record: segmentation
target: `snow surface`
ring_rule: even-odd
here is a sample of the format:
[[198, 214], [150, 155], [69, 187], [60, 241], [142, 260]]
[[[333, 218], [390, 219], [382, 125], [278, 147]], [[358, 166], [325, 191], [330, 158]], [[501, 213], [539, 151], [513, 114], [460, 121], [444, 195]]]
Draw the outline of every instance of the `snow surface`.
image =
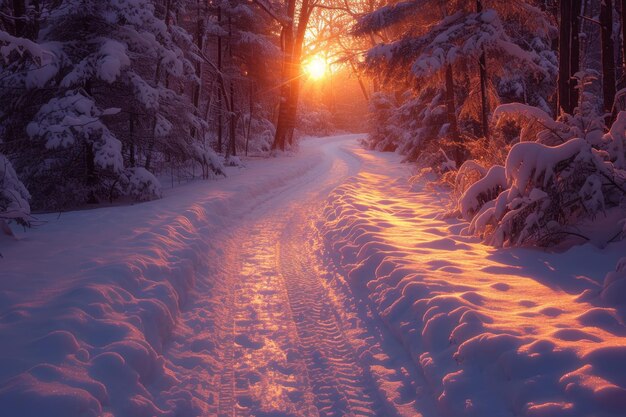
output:
[[[459, 236], [465, 223], [454, 219], [444, 219], [440, 214], [447, 201], [421, 186], [411, 192], [402, 177], [407, 174], [394, 155], [384, 164], [377, 155], [375, 163], [366, 164], [357, 175], [335, 190], [325, 211], [324, 233], [329, 250], [353, 287], [358, 288], [384, 322], [409, 353], [425, 377], [430, 392], [437, 400], [439, 413], [450, 416], [623, 416], [626, 409], [626, 358], [625, 295], [616, 293], [624, 284], [624, 261], [610, 274], [626, 249], [624, 242], [609, 245], [604, 251], [589, 245], [576, 247], [564, 253], [553, 254], [527, 249], [496, 249], [484, 246], [475, 238]], [[358, 151], [365, 158], [372, 158], [365, 151]]]
[[560, 254], [518, 249], [494, 249], [459, 233], [467, 224], [439, 217], [444, 201], [421, 187], [411, 190], [406, 179], [409, 173], [399, 156], [366, 151], [357, 146], [358, 135], [306, 140], [297, 156], [245, 161], [246, 169], [228, 168], [228, 178], [167, 190], [163, 199], [131, 206], [39, 216], [45, 225], [0, 240], [0, 415], [10, 417], [49, 416], [235, 416], [621, 416], [626, 408], [626, 330], [625, 278], [624, 243], [611, 244], [602, 251], [588, 244]]

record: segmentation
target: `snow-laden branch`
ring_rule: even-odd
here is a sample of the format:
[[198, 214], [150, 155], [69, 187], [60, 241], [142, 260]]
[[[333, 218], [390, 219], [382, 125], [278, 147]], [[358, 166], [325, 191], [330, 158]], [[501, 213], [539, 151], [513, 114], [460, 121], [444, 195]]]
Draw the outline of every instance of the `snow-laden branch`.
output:
[[402, 22], [410, 18], [414, 18], [416, 13], [424, 6], [425, 0], [409, 0], [393, 4], [387, 5], [371, 13], [361, 16], [357, 21], [352, 30], [353, 34], [358, 36], [376, 32]]

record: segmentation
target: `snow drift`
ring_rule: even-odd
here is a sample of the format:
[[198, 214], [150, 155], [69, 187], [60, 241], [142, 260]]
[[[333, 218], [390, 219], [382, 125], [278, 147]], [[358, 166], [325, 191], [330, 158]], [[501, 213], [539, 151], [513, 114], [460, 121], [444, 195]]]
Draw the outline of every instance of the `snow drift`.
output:
[[[53, 417], [124, 416], [184, 416], [205, 415], [215, 399], [196, 387], [193, 391], [180, 381], [176, 366], [163, 356], [177, 321], [200, 283], [205, 289], [214, 285], [210, 272], [217, 261], [208, 254], [219, 256], [220, 235], [247, 210], [269, 198], [287, 184], [320, 166], [320, 152], [308, 151], [297, 157], [286, 158], [278, 164], [268, 160], [263, 169], [252, 161], [250, 171], [241, 176], [234, 167], [226, 180], [192, 184], [169, 192], [162, 200], [131, 206], [40, 216], [45, 225], [19, 235], [17, 241], [9, 238], [0, 239], [0, 264], [0, 409], [6, 417], [49, 416]], [[151, 175], [138, 171], [133, 174], [135, 187], [150, 187]], [[218, 337], [209, 328], [208, 337]]]
[[[410, 354], [415, 364], [421, 369], [442, 414], [448, 416], [620, 416], [626, 406], [626, 369], [622, 366], [626, 358], [623, 298], [615, 293], [623, 284], [623, 261], [616, 271], [604, 276], [623, 254], [625, 243], [613, 244], [601, 251], [590, 245], [579, 246], [559, 255], [524, 249], [495, 249], [482, 245], [477, 238], [458, 235], [465, 225], [462, 221], [440, 218], [443, 201], [426, 189], [418, 187], [412, 193], [406, 180], [397, 180], [408, 173], [398, 164], [383, 163], [380, 159], [397, 156], [363, 154], [366, 169], [333, 192], [328, 201], [322, 226], [329, 255], [343, 271], [349, 284], [364, 298]], [[529, 167], [514, 153], [506, 168], [520, 190], [527, 190], [526, 197], [541, 199], [544, 195], [532, 190], [550, 180], [553, 166], [550, 154], [536, 160], [546, 164]], [[499, 168], [484, 177], [482, 188], [495, 190], [502, 185], [504, 168]], [[474, 213], [480, 192], [473, 190], [467, 194], [467, 213]], [[575, 156], [585, 146], [574, 141], [561, 151]], [[609, 294], [620, 299], [614, 302]]]

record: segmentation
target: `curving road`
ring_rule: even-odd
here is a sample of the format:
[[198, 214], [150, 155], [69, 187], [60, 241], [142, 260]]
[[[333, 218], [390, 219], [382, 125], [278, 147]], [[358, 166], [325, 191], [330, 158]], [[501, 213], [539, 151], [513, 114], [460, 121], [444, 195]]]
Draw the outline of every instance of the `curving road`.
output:
[[[205, 410], [208, 415], [229, 416], [415, 416], [431, 406], [424, 397], [420, 374], [402, 348], [386, 331], [364, 302], [354, 295], [324, 253], [316, 225], [330, 191], [358, 172], [364, 162], [351, 151], [356, 145], [356, 135], [306, 141], [303, 146], [321, 154], [318, 164], [306, 174], [295, 178], [242, 217], [235, 225], [227, 227], [218, 239], [224, 251], [219, 257], [213, 286], [205, 289], [204, 299], [220, 300], [212, 303], [198, 302], [182, 316], [189, 329], [201, 317], [209, 318], [202, 324], [212, 326], [217, 336], [206, 350], [207, 358], [213, 365], [185, 383], [205, 385], [204, 390], [214, 408]], [[193, 349], [189, 344], [198, 343], [196, 337], [188, 343], [180, 336], [171, 355]]]

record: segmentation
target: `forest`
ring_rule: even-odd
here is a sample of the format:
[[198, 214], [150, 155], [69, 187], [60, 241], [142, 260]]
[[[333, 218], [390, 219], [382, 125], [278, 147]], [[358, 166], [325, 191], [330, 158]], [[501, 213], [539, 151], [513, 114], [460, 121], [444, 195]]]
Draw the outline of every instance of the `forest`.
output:
[[[469, 230], [497, 246], [510, 245], [551, 246], [566, 241], [595, 241], [601, 244], [622, 237], [624, 185], [624, 50], [624, 4], [609, 1], [481, 2], [407, 2], [385, 6], [361, 18], [355, 29], [356, 34], [373, 36], [382, 32], [387, 38], [367, 51], [365, 61], [367, 70], [384, 74], [382, 82], [395, 87], [377, 92], [371, 99], [372, 117], [367, 146], [381, 150], [396, 150], [424, 169], [428, 169], [454, 189], [456, 212], [470, 223]], [[427, 5], [434, 14], [416, 13]]]
[[[160, 197], [162, 177], [213, 178], [224, 174], [223, 165], [241, 165], [238, 155], [291, 149], [302, 135], [364, 126], [356, 121], [337, 123], [336, 106], [326, 100], [306, 100], [312, 90], [304, 91], [307, 63], [337, 72], [340, 80], [360, 86], [347, 101], [369, 101], [368, 148], [400, 152], [435, 182], [453, 188], [453, 212], [470, 222], [469, 230], [496, 245], [553, 245], [566, 240], [618, 239], [623, 231], [602, 224], [603, 237], [588, 235], [589, 223], [600, 216], [618, 224], [626, 185], [624, 174], [624, 55], [623, 4], [619, 2], [517, 0], [510, 2], [403, 1], [399, 2], [355, 1], [224, 2], [202, 1], [36, 1], [4, 1], [1, 10], [0, 159], [3, 171], [0, 217], [26, 226], [33, 222], [31, 211], [58, 211], [106, 202], [148, 200]], [[358, 105], [347, 113], [360, 111]]]
[[0, 0], [0, 416], [14, 417], [624, 417], [626, 401], [626, 0]]
[[300, 62], [315, 55], [322, 42], [304, 44], [305, 34], [329, 25], [327, 18], [319, 16], [317, 4], [291, 2], [287, 9], [274, 3], [238, 1], [148, 0], [126, 1], [56, 1], [4, 0], [0, 7], [0, 143], [2, 182], [0, 218], [30, 224], [29, 211], [56, 211], [119, 200], [138, 201], [160, 197], [159, 177], [175, 171], [177, 177], [209, 179], [223, 174], [223, 165], [239, 165], [238, 154], [265, 153], [292, 145], [297, 122], [299, 134], [322, 133], [332, 126], [328, 110], [322, 105], [313, 105], [296, 119], [300, 77]]

